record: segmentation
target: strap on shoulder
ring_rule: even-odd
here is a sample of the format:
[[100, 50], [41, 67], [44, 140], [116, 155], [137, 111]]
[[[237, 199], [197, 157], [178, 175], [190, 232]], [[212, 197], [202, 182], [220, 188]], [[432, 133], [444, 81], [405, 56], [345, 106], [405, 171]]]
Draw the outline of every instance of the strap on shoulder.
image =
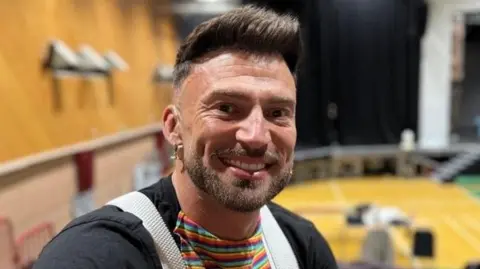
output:
[[163, 269], [184, 269], [185, 267], [184, 261], [175, 241], [157, 209], [151, 201], [150, 199], [140, 192], [134, 191], [121, 196], [107, 203], [107, 205], [112, 205], [117, 207], [136, 216], [141, 219], [145, 228], [151, 235], [155, 245]]
[[266, 204], [260, 209], [262, 227], [263, 233], [263, 240], [271, 265], [272, 269], [298, 269], [299, 267], [294, 253], [288, 240], [281, 229], [278, 223], [269, 209]]

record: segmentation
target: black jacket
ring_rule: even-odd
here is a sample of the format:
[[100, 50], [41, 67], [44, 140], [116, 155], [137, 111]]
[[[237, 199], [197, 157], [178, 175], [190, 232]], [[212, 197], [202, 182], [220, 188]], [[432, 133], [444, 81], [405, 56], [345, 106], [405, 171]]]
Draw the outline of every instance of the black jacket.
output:
[[[153, 241], [139, 219], [130, 213], [126, 213], [113, 206], [105, 206], [70, 222], [43, 250], [33, 269], [83, 269], [87, 268], [104, 269], [124, 269], [128, 268], [157, 269], [161, 267], [154, 245]], [[289, 241], [297, 258], [301, 269], [337, 269], [336, 262], [328, 245], [325, 240], [318, 232], [312, 223], [288, 211], [277, 204], [271, 203], [269, 208]], [[180, 208], [170, 176], [147, 188], [141, 190], [157, 207], [168, 228], [173, 232]], [[172, 233], [176, 241], [179, 247], [179, 238]]]

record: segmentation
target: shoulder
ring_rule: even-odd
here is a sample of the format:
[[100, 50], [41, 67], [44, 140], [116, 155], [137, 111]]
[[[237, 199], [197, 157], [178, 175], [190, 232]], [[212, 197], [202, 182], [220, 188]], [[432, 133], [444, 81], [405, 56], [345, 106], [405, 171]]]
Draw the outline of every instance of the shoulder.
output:
[[298, 259], [301, 268], [310, 269], [336, 269], [337, 267], [336, 262], [329, 245], [321, 233], [320, 233], [312, 222], [289, 210], [273, 202], [268, 204], [269, 208], [291, 245]]
[[155, 259], [154, 245], [139, 219], [130, 214], [122, 212], [118, 209], [112, 206], [105, 206], [101, 208], [75, 219], [59, 232], [43, 249], [35, 265], [34, 269], [53, 268], [126, 268], [130, 265], [141, 268], [157, 268], [158, 263]]

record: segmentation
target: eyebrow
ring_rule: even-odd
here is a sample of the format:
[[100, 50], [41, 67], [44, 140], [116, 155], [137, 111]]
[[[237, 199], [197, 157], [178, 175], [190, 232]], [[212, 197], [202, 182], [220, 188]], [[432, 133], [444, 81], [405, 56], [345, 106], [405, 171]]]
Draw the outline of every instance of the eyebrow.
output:
[[[212, 100], [221, 98], [225, 98], [225, 97], [233, 99], [238, 99], [246, 101], [251, 100], [251, 98], [249, 95], [242, 92], [230, 89], [216, 89], [203, 98], [206, 100]], [[276, 96], [272, 96], [268, 99], [268, 103], [288, 105], [291, 106], [295, 106], [296, 103], [295, 100], [289, 97], [285, 96], [280, 96], [274, 95]]]

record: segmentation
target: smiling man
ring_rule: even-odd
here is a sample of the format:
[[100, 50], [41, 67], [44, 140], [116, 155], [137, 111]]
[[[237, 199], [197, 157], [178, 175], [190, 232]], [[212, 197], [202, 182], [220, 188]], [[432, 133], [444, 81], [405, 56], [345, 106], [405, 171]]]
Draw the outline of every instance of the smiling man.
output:
[[[312, 223], [270, 201], [289, 184], [292, 173], [296, 132], [295, 120], [296, 88], [294, 73], [300, 48], [299, 25], [294, 18], [251, 6], [245, 6], [212, 19], [198, 26], [179, 47], [174, 74], [174, 101], [165, 110], [163, 115], [164, 135], [175, 148], [175, 169], [172, 175], [141, 191], [153, 204], [164, 221], [187, 268], [283, 268], [279, 265], [274, 266], [265, 242], [262, 209], [266, 204], [286, 239], [284, 248], [292, 248], [295, 262], [302, 269], [336, 269], [336, 263], [328, 245]], [[136, 215], [122, 211], [119, 207], [108, 205], [73, 221], [45, 248], [35, 266], [36, 269], [50, 268], [163, 268], [151, 235]]]

